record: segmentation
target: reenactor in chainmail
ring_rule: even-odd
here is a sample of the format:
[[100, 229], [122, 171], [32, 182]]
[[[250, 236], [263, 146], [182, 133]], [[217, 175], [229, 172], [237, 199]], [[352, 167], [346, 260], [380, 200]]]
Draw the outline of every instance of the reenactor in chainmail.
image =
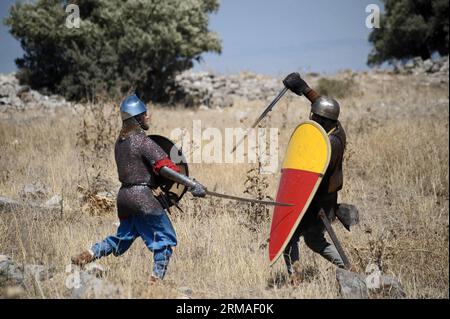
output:
[[118, 256], [126, 252], [137, 237], [141, 237], [149, 250], [153, 252], [153, 273], [150, 281], [154, 282], [164, 278], [170, 258], [177, 243], [176, 234], [171, 222], [161, 204], [152, 193], [151, 188], [156, 188], [155, 182], [158, 175], [184, 185], [195, 197], [204, 197], [206, 189], [199, 183], [179, 173], [179, 169], [162, 149], [146, 135], [145, 131], [149, 129], [147, 107], [136, 95], [131, 95], [122, 102], [120, 108], [123, 125], [115, 146], [115, 158], [119, 179], [122, 184], [117, 196], [117, 207], [120, 224], [116, 233], [95, 244], [91, 248], [72, 258], [72, 263], [81, 266], [100, 258], [112, 254]]
[[286, 248], [284, 252], [284, 258], [290, 275], [294, 272], [293, 266], [299, 259], [299, 250], [298, 246], [299, 238], [303, 236], [306, 245], [315, 252], [319, 254], [340, 268], [345, 268], [344, 263], [336, 248], [333, 244], [327, 242], [324, 236], [325, 227], [322, 221], [317, 215], [322, 208], [330, 220], [334, 220], [338, 205], [338, 191], [342, 189], [343, 183], [343, 171], [342, 166], [344, 153], [346, 145], [346, 134], [341, 124], [338, 119], [340, 108], [339, 104], [335, 99], [324, 96], [318, 96], [297, 73], [292, 73], [285, 78], [283, 82], [286, 87], [299, 96], [304, 95], [308, 97], [312, 102], [310, 115], [310, 119], [316, 122], [322, 126], [329, 136], [331, 147], [331, 158], [327, 169], [322, 179], [321, 183], [304, 216]]

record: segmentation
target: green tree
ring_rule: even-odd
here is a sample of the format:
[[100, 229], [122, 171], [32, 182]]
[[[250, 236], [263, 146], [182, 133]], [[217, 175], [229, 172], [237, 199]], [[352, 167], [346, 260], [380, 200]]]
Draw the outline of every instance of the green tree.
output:
[[372, 51], [369, 55], [368, 60], [368, 65], [377, 65], [387, 61], [391, 63], [396, 60], [405, 60], [416, 56], [420, 56], [424, 59], [429, 58], [435, 51], [443, 55], [447, 55], [449, 51], [449, 22], [448, 18], [449, 10], [449, 0], [384, 0], [385, 6], [385, 12], [381, 17], [380, 29], [374, 29], [369, 36], [369, 40], [373, 45]]
[[[19, 69], [18, 77], [36, 89], [43, 89], [62, 95], [71, 100], [80, 100], [94, 97], [99, 94], [119, 95], [135, 88], [144, 100], [160, 101], [167, 99], [174, 77], [177, 73], [192, 67], [195, 60], [199, 61], [203, 52], [221, 52], [221, 42], [217, 35], [208, 29], [209, 14], [218, 11], [219, 0], [81, 0], [73, 1], [51, 0], [39, 0], [35, 3], [16, 3], [11, 9], [5, 23], [9, 26], [11, 34], [19, 40], [25, 52], [24, 56], [15, 61]], [[80, 12], [80, 28], [66, 28], [66, 20], [69, 14], [65, 12], [66, 6], [71, 3], [78, 5]]]

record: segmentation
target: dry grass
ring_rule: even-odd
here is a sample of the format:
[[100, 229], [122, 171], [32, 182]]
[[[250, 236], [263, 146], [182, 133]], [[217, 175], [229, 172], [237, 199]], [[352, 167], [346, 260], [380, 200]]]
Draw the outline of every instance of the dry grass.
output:
[[[349, 142], [345, 162], [345, 185], [339, 200], [358, 205], [362, 222], [349, 233], [336, 224], [336, 230], [353, 262], [362, 273], [369, 263], [377, 263], [385, 273], [393, 274], [401, 280], [408, 298], [448, 298], [449, 263], [448, 258], [448, 158], [448, 87], [426, 87], [412, 78], [377, 75], [359, 75], [354, 79], [363, 93], [341, 99], [343, 124], [346, 128]], [[147, 283], [151, 270], [151, 255], [139, 239], [126, 254], [119, 258], [109, 257], [98, 261], [108, 269], [107, 279], [124, 287], [123, 298], [175, 298], [179, 296], [178, 287], [191, 287], [194, 298], [339, 298], [334, 267], [310, 251], [301, 243], [301, 267], [309, 273], [299, 288], [271, 284], [281, 278], [285, 268], [280, 260], [271, 270], [268, 265], [266, 242], [270, 225], [264, 222], [252, 230], [244, 213], [249, 207], [215, 199], [194, 199], [188, 194], [183, 201], [184, 214], [174, 212], [171, 217], [179, 238], [179, 244], [170, 265], [166, 283], [150, 289]], [[8, 254], [19, 262], [48, 264], [57, 267], [57, 276], [50, 281], [29, 285], [28, 297], [61, 298], [66, 296], [64, 287], [65, 269], [72, 255], [115, 231], [115, 212], [98, 217], [82, 211], [77, 185], [89, 186], [87, 180], [93, 178], [92, 162], [96, 157], [83, 161], [81, 154], [93, 145], [78, 143], [77, 133], [83, 130], [79, 115], [67, 113], [44, 118], [20, 113], [0, 121], [0, 195], [16, 198], [25, 184], [38, 180], [46, 184], [52, 194], [63, 194], [64, 208], [62, 214], [46, 215], [28, 210], [0, 214], [0, 254]], [[192, 127], [192, 119], [201, 119], [203, 126], [223, 128], [239, 126], [237, 111], [248, 112], [249, 123], [258, 115], [265, 102], [240, 103], [231, 109], [197, 111], [156, 107], [152, 108], [153, 126], [151, 132], [168, 136], [174, 127]], [[252, 166], [247, 164], [191, 165], [192, 175], [211, 188], [234, 194], [244, 194], [246, 173]], [[302, 98], [284, 99], [265, 124], [280, 128], [280, 161], [292, 128], [308, 116], [308, 105]], [[100, 164], [96, 162], [94, 169], [103, 170], [101, 176], [115, 192], [118, 185], [111, 149], [102, 151]], [[267, 195], [275, 196], [279, 174], [266, 175], [268, 182]]]

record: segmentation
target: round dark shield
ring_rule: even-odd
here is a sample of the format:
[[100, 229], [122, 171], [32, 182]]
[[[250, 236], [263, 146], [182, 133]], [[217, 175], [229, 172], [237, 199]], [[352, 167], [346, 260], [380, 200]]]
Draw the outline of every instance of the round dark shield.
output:
[[[162, 195], [159, 199], [165, 202], [163, 206], [167, 208], [172, 206], [178, 203], [186, 192], [188, 187], [170, 180], [166, 178], [161, 176], [156, 176], [156, 184], [159, 186], [155, 189], [158, 191], [159, 190]], [[187, 162], [181, 150], [169, 139], [163, 136], [157, 135], [149, 135], [149, 138], [153, 140], [156, 144], [160, 146], [169, 157], [180, 170], [180, 173], [184, 175], [189, 176], [189, 172]]]

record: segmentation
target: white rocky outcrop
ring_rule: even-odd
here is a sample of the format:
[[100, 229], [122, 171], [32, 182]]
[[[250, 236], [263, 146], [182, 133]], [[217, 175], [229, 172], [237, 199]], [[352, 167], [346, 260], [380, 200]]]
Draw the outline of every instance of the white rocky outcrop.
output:
[[196, 105], [203, 105], [210, 108], [217, 107], [222, 108], [232, 106], [234, 102], [238, 97], [249, 101], [258, 100], [266, 100], [273, 99], [283, 87], [281, 79], [278, 79], [256, 74], [243, 72], [235, 75], [218, 75], [207, 72], [194, 72], [188, 71], [181, 74], [176, 77], [176, 83], [185, 103], [187, 106]]
[[21, 85], [13, 73], [8, 74], [0, 74], [0, 112], [15, 111], [23, 111], [33, 109], [37, 109], [47, 111], [53, 111], [58, 108], [62, 108], [71, 106], [71, 103], [66, 101], [63, 97], [56, 95], [47, 96], [42, 94], [37, 91], [33, 90], [27, 85]]
[[449, 73], [449, 56], [445, 56], [437, 59], [430, 59], [424, 60], [420, 57], [416, 57], [403, 64], [399, 62], [394, 65], [394, 72], [398, 74], [403, 74], [422, 75], [426, 74], [432, 76], [439, 76], [448, 77]]

